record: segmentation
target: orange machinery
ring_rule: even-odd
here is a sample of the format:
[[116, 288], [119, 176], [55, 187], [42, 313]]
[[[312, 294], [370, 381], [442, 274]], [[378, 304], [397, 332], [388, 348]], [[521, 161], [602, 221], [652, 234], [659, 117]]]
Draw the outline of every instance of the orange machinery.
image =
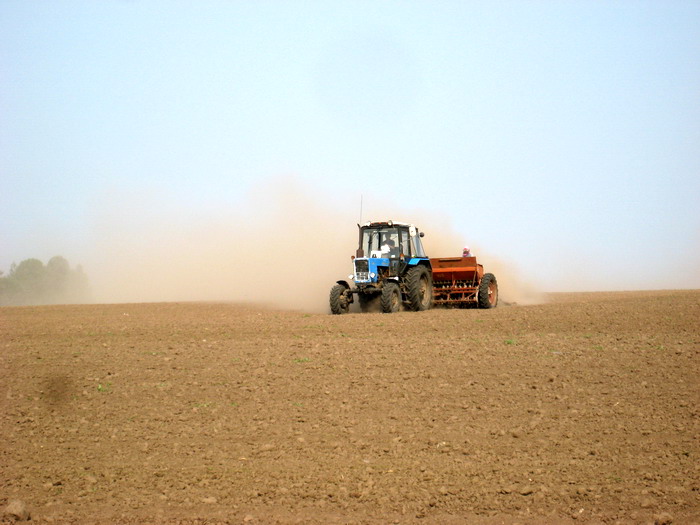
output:
[[431, 258], [433, 289], [433, 300], [436, 305], [454, 306], [458, 307], [477, 306], [481, 308], [490, 308], [496, 305], [498, 296], [496, 280], [492, 274], [484, 274], [483, 265], [477, 263], [476, 257], [452, 257], [448, 258]]

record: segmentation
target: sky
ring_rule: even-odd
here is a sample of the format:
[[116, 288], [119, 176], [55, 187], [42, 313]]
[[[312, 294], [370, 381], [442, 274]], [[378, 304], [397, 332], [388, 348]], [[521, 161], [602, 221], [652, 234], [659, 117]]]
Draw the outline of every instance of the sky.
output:
[[94, 283], [98, 301], [235, 298], [240, 284], [251, 287], [244, 299], [264, 288], [263, 299], [284, 288], [303, 295], [305, 282], [322, 283], [324, 302], [333, 279], [348, 274], [359, 221], [395, 219], [421, 227], [430, 256], [456, 256], [467, 243], [478, 256], [528, 287], [542, 291], [575, 291], [700, 288], [700, 3], [693, 1], [432, 1], [119, 1], [5, 0], [0, 3], [0, 270], [7, 273], [12, 262], [61, 255], [83, 268]]

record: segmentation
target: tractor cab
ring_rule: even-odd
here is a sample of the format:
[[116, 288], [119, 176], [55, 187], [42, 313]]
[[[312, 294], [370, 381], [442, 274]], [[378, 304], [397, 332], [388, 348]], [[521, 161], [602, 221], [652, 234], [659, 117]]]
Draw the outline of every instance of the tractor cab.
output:
[[414, 266], [421, 261], [428, 262], [421, 242], [422, 234], [412, 225], [389, 221], [367, 223], [359, 227], [359, 245], [354, 262], [355, 271], [352, 277], [355, 283], [359, 285], [375, 284], [387, 278], [396, 278], [405, 273], [409, 266]]
[[426, 258], [420, 239], [424, 233], [419, 233], [416, 226], [390, 221], [386, 223], [367, 223], [360, 227], [360, 239], [357, 257], [399, 259], [418, 257]]

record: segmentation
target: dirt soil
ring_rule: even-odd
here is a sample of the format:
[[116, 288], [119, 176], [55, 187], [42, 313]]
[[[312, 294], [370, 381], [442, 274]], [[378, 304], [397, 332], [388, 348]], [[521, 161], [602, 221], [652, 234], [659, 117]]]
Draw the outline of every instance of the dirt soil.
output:
[[556, 295], [551, 303], [532, 306], [507, 306], [489, 310], [434, 310], [420, 313], [327, 315], [280, 311], [240, 305], [187, 303], [0, 308], [0, 513], [13, 499], [24, 502], [34, 523], [531, 523], [699, 523], [700, 515], [700, 290]]

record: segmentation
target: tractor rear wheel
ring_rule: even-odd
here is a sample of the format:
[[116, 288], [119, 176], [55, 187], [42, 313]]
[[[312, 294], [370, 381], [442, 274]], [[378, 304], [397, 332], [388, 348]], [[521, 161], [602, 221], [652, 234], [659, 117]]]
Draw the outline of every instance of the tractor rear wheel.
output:
[[430, 309], [433, 299], [433, 289], [431, 276], [427, 269], [423, 266], [416, 266], [407, 271], [406, 279], [407, 295], [411, 309], [415, 311], [421, 311]]
[[349, 309], [349, 303], [346, 292], [348, 290], [343, 284], [336, 284], [331, 289], [329, 298], [330, 306], [332, 314], [338, 315], [348, 313]]
[[479, 285], [478, 298], [478, 308], [492, 308], [497, 305], [498, 297], [498, 288], [496, 279], [494, 275], [490, 273], [485, 273]]
[[401, 293], [398, 284], [391, 282], [386, 282], [382, 290], [381, 301], [382, 313], [394, 313], [399, 311], [401, 304]]

